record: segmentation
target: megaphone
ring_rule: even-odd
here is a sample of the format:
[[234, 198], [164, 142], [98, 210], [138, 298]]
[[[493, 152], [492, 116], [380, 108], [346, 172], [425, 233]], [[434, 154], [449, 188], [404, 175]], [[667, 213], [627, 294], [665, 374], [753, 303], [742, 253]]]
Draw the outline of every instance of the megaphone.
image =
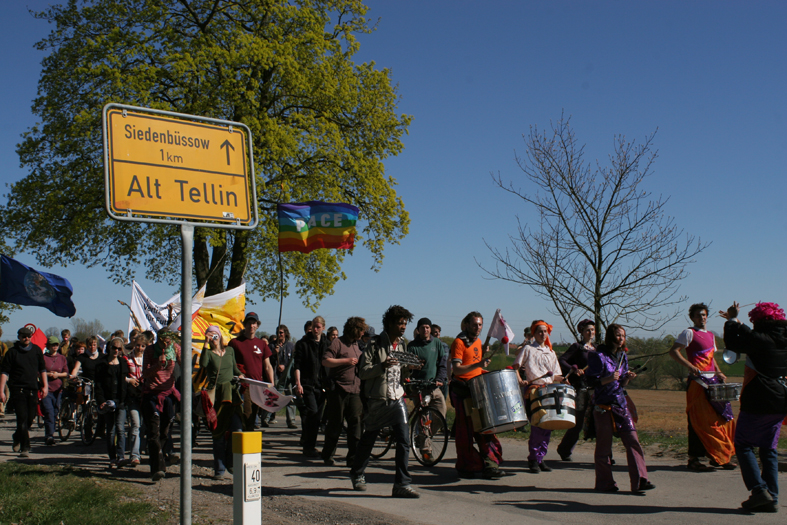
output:
[[731, 365], [737, 362], [740, 356], [740, 354], [732, 350], [728, 349], [723, 349], [723, 360], [726, 364]]

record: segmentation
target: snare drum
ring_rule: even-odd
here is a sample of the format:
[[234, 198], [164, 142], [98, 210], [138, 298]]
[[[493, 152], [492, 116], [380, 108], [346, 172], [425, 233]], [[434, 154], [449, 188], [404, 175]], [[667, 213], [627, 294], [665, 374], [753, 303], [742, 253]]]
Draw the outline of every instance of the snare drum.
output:
[[718, 384], [714, 384], [708, 385], [708, 399], [713, 402], [730, 402], [739, 400], [742, 389], [742, 383], [720, 383]]
[[493, 434], [507, 431], [524, 426], [527, 422], [524, 403], [517, 379], [516, 370], [505, 369], [479, 375], [469, 381], [473, 406], [478, 411], [479, 419], [479, 425], [475, 425], [476, 431], [485, 434]]
[[576, 397], [575, 390], [572, 386], [564, 384], [548, 384], [531, 391], [529, 402], [531, 410], [531, 425], [548, 430], [568, 429], [575, 426], [575, 419]]

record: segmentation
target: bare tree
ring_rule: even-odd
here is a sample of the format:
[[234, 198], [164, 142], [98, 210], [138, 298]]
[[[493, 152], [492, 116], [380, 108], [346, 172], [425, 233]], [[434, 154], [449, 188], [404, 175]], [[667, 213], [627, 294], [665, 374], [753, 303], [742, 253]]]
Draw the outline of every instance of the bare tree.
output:
[[642, 144], [627, 142], [623, 136], [616, 136], [608, 166], [586, 162], [583, 157], [584, 146], [578, 146], [568, 118], [562, 116], [546, 133], [533, 126], [525, 139], [527, 155], [515, 159], [529, 183], [536, 186], [535, 193], [520, 189], [511, 182], [504, 182], [499, 174], [491, 175], [496, 185], [536, 208], [539, 214], [538, 228], [530, 229], [517, 218], [518, 232], [510, 237], [511, 246], [501, 250], [486, 243], [493, 255], [494, 268], [481, 267], [491, 277], [527, 285], [554, 304], [553, 314], [559, 315], [574, 334], [578, 320], [585, 316], [595, 318], [597, 339], [601, 339], [608, 323], [618, 322], [635, 329], [655, 331], [679, 314], [673, 308], [685, 298], [676, 296], [679, 282], [687, 276], [686, 265], [708, 246], [676, 226], [673, 218], [665, 215], [666, 198], [654, 198], [640, 185], [649, 174], [658, 153], [652, 149], [655, 132], [646, 137]]
[[90, 321], [84, 320], [80, 318], [74, 318], [71, 320], [73, 328], [73, 335], [83, 342], [87, 337], [99, 335], [105, 336], [106, 331], [101, 321], [97, 319]]

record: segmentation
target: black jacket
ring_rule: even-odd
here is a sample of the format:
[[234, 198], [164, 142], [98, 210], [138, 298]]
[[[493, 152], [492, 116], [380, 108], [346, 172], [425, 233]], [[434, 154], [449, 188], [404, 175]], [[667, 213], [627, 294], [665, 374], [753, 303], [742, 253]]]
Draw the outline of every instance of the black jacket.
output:
[[[588, 356], [589, 350], [585, 348], [584, 343], [574, 342], [558, 359], [563, 377], [567, 376], [572, 369], [572, 365], [576, 365], [578, 369], [585, 369], [588, 365]], [[586, 380], [583, 380], [584, 376], [580, 376], [572, 373], [569, 377], [569, 383], [576, 388], [580, 388], [586, 386]]]
[[[111, 399], [117, 401], [121, 406], [125, 404], [128, 392], [128, 384], [125, 379], [129, 376], [129, 371], [128, 362], [122, 357], [118, 357], [119, 369], [111, 366], [107, 360], [103, 360], [97, 367], [96, 371], [95, 386], [95, 399], [99, 405]], [[110, 369], [116, 372], [117, 373], [110, 373]]]
[[321, 336], [320, 341], [315, 341], [311, 334], [306, 334], [303, 338], [296, 343], [293, 358], [293, 385], [294, 383], [294, 370], [300, 370], [300, 386], [320, 388], [322, 384], [323, 377], [325, 373], [321, 363], [323, 354], [328, 347], [326, 336]]
[[746, 385], [741, 395], [741, 410], [755, 414], [787, 414], [787, 321], [768, 320], [756, 323], [752, 329], [744, 324], [733, 321], [726, 321], [724, 328], [724, 340], [727, 348], [739, 353], [747, 354], [758, 374]]

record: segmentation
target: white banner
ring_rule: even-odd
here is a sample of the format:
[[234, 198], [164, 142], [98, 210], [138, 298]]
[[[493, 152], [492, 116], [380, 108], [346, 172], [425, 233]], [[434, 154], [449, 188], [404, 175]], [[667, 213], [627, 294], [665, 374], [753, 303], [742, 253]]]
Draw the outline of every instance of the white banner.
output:
[[252, 402], [264, 410], [271, 412], [276, 412], [290, 403], [293, 397], [280, 394], [271, 383], [242, 378], [240, 381], [249, 387], [248, 393], [251, 397]]
[[130, 317], [128, 331], [130, 332], [135, 326], [135, 318], [142, 331], [149, 330], [155, 332], [167, 326], [168, 312], [167, 305], [173, 304], [174, 308], [173, 314], [177, 316], [180, 312], [180, 299], [179, 295], [175, 295], [165, 302], [161, 304], [156, 303], [148, 297], [136, 281], [132, 281], [132, 296], [130, 306], [131, 311], [133, 315]]

